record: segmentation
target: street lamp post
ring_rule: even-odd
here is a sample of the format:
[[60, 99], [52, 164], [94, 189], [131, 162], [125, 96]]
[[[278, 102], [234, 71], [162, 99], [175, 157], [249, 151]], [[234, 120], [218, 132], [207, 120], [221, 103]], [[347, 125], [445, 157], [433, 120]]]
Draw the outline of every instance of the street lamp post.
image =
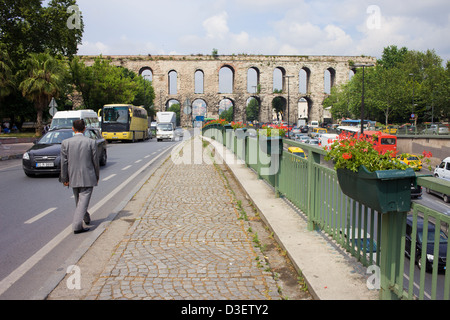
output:
[[356, 64], [352, 66], [357, 68], [360, 67], [364, 68], [363, 69], [362, 90], [361, 112], [361, 135], [363, 134], [364, 130], [364, 106], [365, 108], [364, 101], [365, 83], [365, 67], [371, 67], [375, 65], [373, 64]]
[[289, 78], [295, 77], [291, 75], [286, 75], [284, 76], [283, 77], [288, 79], [288, 114], [287, 123], [288, 131], [289, 133], [289, 129], [290, 113], [290, 95], [289, 86], [290, 88], [289, 84]]

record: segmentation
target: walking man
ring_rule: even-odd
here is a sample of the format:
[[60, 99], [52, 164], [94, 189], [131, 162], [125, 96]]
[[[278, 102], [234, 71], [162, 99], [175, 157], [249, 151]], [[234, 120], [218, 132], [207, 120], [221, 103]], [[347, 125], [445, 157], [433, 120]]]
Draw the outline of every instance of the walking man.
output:
[[97, 151], [97, 147], [95, 141], [84, 136], [85, 126], [84, 120], [75, 120], [73, 123], [73, 130], [76, 134], [71, 138], [63, 140], [61, 147], [61, 170], [60, 181], [66, 186], [72, 186], [76, 204], [76, 208], [73, 220], [73, 230], [75, 234], [89, 231], [89, 228], [83, 228], [83, 220], [86, 224], [90, 224], [90, 214], [87, 212], [94, 185], [97, 186], [99, 178], [99, 161]]

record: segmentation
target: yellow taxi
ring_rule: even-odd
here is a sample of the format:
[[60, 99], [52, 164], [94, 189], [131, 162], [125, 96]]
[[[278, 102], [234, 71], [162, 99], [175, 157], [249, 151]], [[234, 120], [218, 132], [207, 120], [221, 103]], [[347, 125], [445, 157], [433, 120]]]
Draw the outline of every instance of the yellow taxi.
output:
[[293, 154], [301, 157], [305, 159], [307, 159], [307, 157], [305, 153], [302, 148], [296, 147], [289, 147], [288, 149], [288, 153], [289, 152]]
[[397, 157], [398, 159], [415, 170], [416, 171], [418, 171], [422, 169], [422, 163], [418, 156], [412, 154], [408, 154], [406, 153], [398, 156]]

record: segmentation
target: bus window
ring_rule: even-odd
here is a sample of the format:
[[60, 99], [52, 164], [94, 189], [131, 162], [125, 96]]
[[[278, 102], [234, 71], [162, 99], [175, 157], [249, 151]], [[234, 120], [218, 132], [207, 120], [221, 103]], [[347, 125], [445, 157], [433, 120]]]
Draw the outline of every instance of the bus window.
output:
[[396, 143], [395, 139], [393, 138], [381, 138], [381, 144], [384, 145], [395, 145]]

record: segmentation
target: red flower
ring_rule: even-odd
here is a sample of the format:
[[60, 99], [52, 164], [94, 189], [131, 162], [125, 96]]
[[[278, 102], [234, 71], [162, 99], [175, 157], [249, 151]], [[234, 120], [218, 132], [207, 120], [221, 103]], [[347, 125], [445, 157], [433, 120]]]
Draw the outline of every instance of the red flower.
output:
[[344, 160], [345, 158], [347, 160], [352, 158], [352, 154], [348, 153], [344, 153], [342, 156]]
[[426, 158], [431, 158], [432, 157], [432, 153], [431, 152], [423, 151], [423, 156]]

